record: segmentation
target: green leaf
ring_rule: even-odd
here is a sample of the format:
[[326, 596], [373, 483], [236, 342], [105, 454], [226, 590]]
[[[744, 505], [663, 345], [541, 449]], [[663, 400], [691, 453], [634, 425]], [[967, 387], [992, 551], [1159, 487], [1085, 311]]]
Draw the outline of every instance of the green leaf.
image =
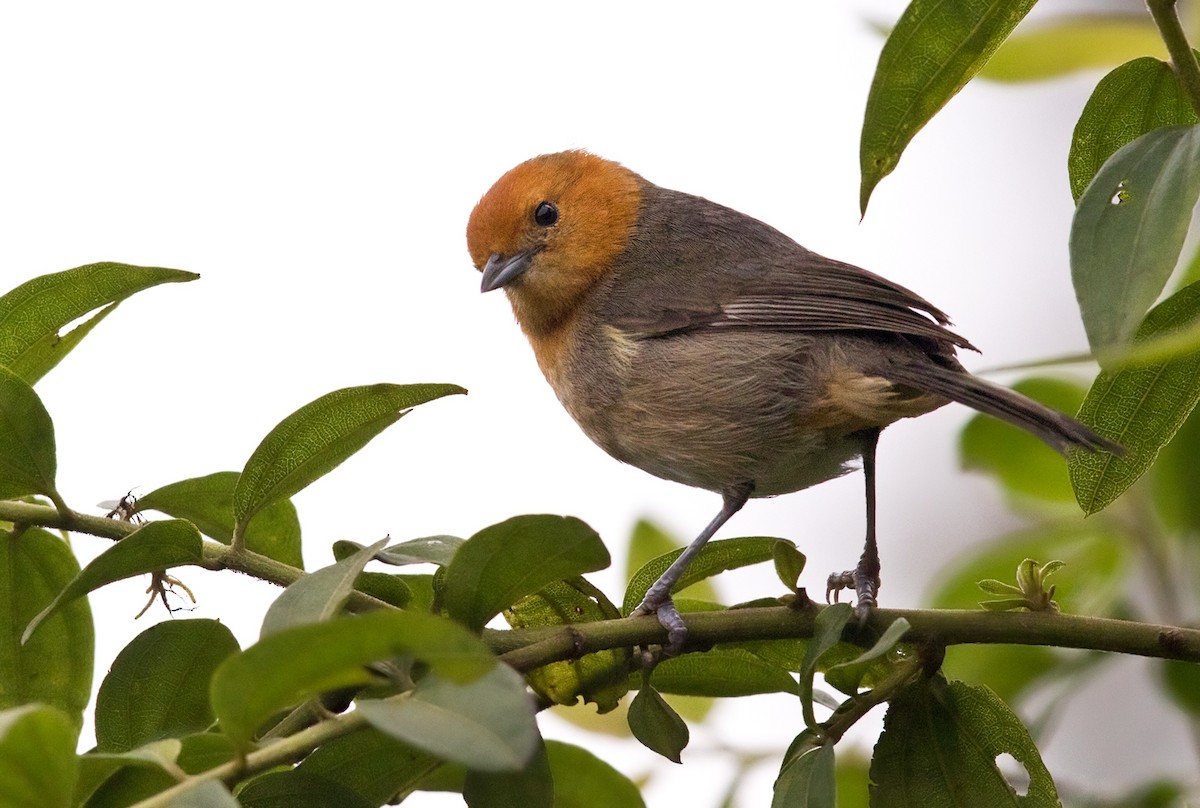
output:
[[212, 780], [205, 780], [197, 782], [173, 799], [171, 805], [180, 808], [241, 808], [239, 801], [232, 796], [228, 790], [222, 783]]
[[851, 660], [831, 666], [824, 672], [827, 683], [849, 696], [855, 696], [868, 672], [875, 666], [884, 664], [884, 657], [895, 648], [911, 626], [905, 618], [901, 617], [893, 621], [871, 648]]
[[837, 756], [835, 773], [837, 802], [838, 808], [869, 808], [869, 775], [870, 759], [856, 747], [844, 747]]
[[[9, 367], [31, 385], [56, 365], [60, 359], [109, 312], [114, 304], [137, 292], [162, 283], [196, 280], [199, 276], [193, 273], [156, 267], [141, 267], [109, 262], [102, 262], [35, 278], [13, 289], [0, 298], [0, 364]], [[110, 307], [59, 339], [59, 329], [102, 306]]]
[[545, 748], [554, 784], [554, 808], [645, 808], [645, 804], [636, 786], [624, 775], [586, 749], [559, 741], [546, 741]]
[[894, 169], [909, 141], [980, 69], [1031, 8], [1036, 0], [966, 0], [953, 3], [911, 2], [884, 44], [868, 98], [860, 146], [861, 174], [860, 207], [864, 216], [870, 196], [877, 184]]
[[58, 495], [55, 487], [56, 465], [56, 452], [53, 423], [39, 397], [27, 383], [6, 367], [0, 366], [0, 498], [9, 499], [31, 494], [43, 494], [57, 501]]
[[798, 581], [806, 563], [806, 556], [789, 542], [781, 541], [776, 543], [772, 549], [775, 568], [777, 575], [788, 589], [793, 592], [797, 591]]
[[629, 727], [637, 740], [649, 749], [676, 763], [681, 763], [680, 754], [689, 742], [689, 732], [686, 724], [655, 689], [645, 682], [630, 703], [628, 714]]
[[374, 808], [380, 803], [368, 801], [346, 786], [303, 773], [297, 770], [272, 771], [254, 779], [239, 791], [235, 804], [247, 808], [327, 808], [332, 805], [341, 808]]
[[[136, 511], [156, 510], [173, 517], [191, 521], [203, 533], [224, 544], [230, 544], [234, 526], [233, 493], [240, 476], [238, 472], [226, 471], [184, 480], [158, 488], [137, 500]], [[265, 507], [246, 529], [245, 539], [247, 549], [303, 570], [301, 547], [301, 529], [295, 507], [289, 499], [280, 499]]]
[[[627, 674], [632, 652], [627, 648], [614, 648], [548, 664], [530, 672], [525, 676], [531, 688], [542, 698], [551, 704], [572, 705], [582, 696], [585, 702], [596, 702], [598, 712], [605, 713], [615, 709], [629, 688]], [[619, 613], [603, 594], [580, 576], [568, 580], [552, 582], [534, 594], [524, 597], [503, 613], [512, 628], [526, 628], [591, 622], [619, 617]]]
[[539, 741], [536, 749], [524, 766], [518, 771], [491, 771], [467, 770], [462, 794], [465, 802], [469, 808], [554, 808], [557, 804], [553, 779], [544, 744]]
[[[81, 783], [76, 792], [76, 804], [85, 796], [87, 808], [113, 808], [132, 805], [175, 785], [177, 781], [160, 766], [170, 759], [171, 745], [182, 746], [174, 763], [187, 774], [196, 774], [226, 763], [234, 758], [235, 750], [224, 736], [212, 733], [200, 733], [183, 738], [181, 744], [177, 741], [160, 741], [123, 755], [98, 755], [91, 753], [82, 757], [81, 775], [90, 781]], [[114, 772], [110, 764], [120, 761], [125, 763]], [[191, 805], [198, 804], [180, 800], [177, 804]], [[215, 793], [207, 796], [216, 799], [222, 795]]]
[[1200, 535], [1200, 497], [1196, 497], [1197, 479], [1196, 457], [1200, 457], [1200, 412], [1194, 409], [1173, 438], [1162, 450], [1150, 473], [1154, 510], [1169, 531], [1173, 533], [1185, 533], [1190, 536]]
[[823, 654], [841, 641], [843, 630], [853, 616], [853, 609], [849, 604], [841, 603], [824, 607], [814, 620], [813, 635], [806, 648], [803, 664], [799, 673], [799, 681], [800, 695], [806, 726], [813, 729], [816, 725], [813, 703], [813, 680], [818, 662]]
[[[1162, 447], [1169, 442], [1200, 400], [1200, 350], [1159, 364], [1099, 374], [1078, 414], [1080, 420], [1123, 445], [1127, 451], [1122, 458], [1106, 453], [1074, 452], [1068, 459], [1070, 477], [1078, 503], [1086, 514], [1098, 512], [1116, 499], [1152, 465]], [[1195, 322], [1200, 314], [1200, 282], [1182, 289], [1154, 308], [1137, 331], [1135, 341], [1139, 342]]]
[[[362, 573], [354, 580], [354, 588], [361, 592], [398, 608], [408, 608], [412, 606], [414, 593], [406, 581], [404, 576], [371, 571]], [[419, 609], [425, 611], [429, 609]]]
[[9, 367], [15, 374], [33, 385], [52, 369], [99, 324], [118, 307], [119, 303], [112, 303], [99, 311], [88, 319], [64, 335], [50, 333], [29, 346]]
[[[1067, 561], [1056, 596], [1066, 613], [1106, 614], [1122, 595], [1130, 568], [1130, 538], [1114, 531], [1113, 525], [1095, 520], [1046, 524], [996, 537], [937, 575], [938, 589], [926, 599], [934, 609], [976, 609], [984, 595], [977, 584], [987, 578], [1012, 578], [1013, 567], [1021, 558], [1059, 558]], [[1071, 658], [1049, 648], [1033, 646], [966, 645], [947, 647], [943, 668], [950, 677], [988, 686], [1006, 701], [1012, 701], [1049, 677], [1068, 674]]]
[[360, 796], [372, 805], [381, 805], [395, 794], [409, 791], [440, 763], [438, 759], [374, 728], [368, 726], [323, 744], [306, 757], [296, 768], [296, 772], [344, 786]]
[[[983, 471], [996, 477], [1008, 493], [1038, 501], [1053, 503], [1073, 503], [1074, 499], [1065, 462], [1060, 454], [1024, 430], [989, 416], [974, 415], [961, 433], [959, 444], [960, 461], [964, 469]], [[1061, 379], [1032, 377], [1013, 384], [1012, 389], [1062, 412], [1076, 412], [1084, 399], [1084, 391], [1075, 383]]]
[[179, 736], [203, 730], [212, 724], [214, 716], [209, 699], [209, 681], [214, 671], [225, 658], [239, 650], [238, 643], [229, 629], [215, 620], [193, 619], [160, 623], [141, 633], [119, 653], [98, 692], [96, 704], [96, 728], [97, 750], [101, 752], [125, 752], [159, 739]]
[[121, 753], [100, 753], [93, 751], [78, 757], [78, 770], [73, 799], [75, 805], [83, 805], [110, 779], [126, 768], [145, 768], [162, 775], [164, 763], [175, 764], [182, 748], [182, 742], [176, 738], [155, 742], [143, 748]]
[[530, 758], [540, 741], [534, 715], [534, 706], [518, 673], [503, 665], [497, 665], [488, 673], [468, 683], [455, 683], [433, 676], [424, 678], [411, 693], [399, 698], [383, 700], [359, 700], [357, 708], [371, 725], [391, 736], [446, 760], [460, 763], [473, 770], [497, 772], [520, 770]]
[[268, 505], [291, 496], [335, 468], [415, 406], [447, 395], [465, 393], [463, 388], [448, 384], [376, 385], [340, 389], [325, 395], [306, 405], [284, 419], [265, 437], [248, 460], [234, 491], [233, 501], [236, 529], [244, 532], [251, 518]]
[[464, 542], [462, 538], [446, 535], [439, 535], [410, 540], [389, 547], [377, 554], [377, 559], [383, 563], [399, 566], [424, 563], [431, 563], [443, 567], [449, 565], [455, 554]]
[[1149, 17], [1144, 14], [1127, 16], [1109, 15], [1088, 16], [1073, 14], [1041, 24], [1028, 30], [1020, 29], [1005, 41], [979, 73], [980, 78], [1006, 82], [1025, 82], [1051, 78], [1082, 70], [1107, 68], [1144, 55], [1165, 56], [1166, 51], [1157, 29]]
[[199, 563], [202, 559], [202, 538], [193, 524], [183, 520], [165, 520], [148, 523], [115, 544], [92, 561], [59, 592], [52, 602], [31, 620], [24, 632], [21, 642], [27, 642], [38, 627], [49, 617], [68, 604], [94, 590], [115, 581], [172, 567]]
[[77, 733], [82, 723], [83, 711], [90, 699], [94, 660], [94, 631], [91, 611], [86, 600], [73, 603], [46, 622], [39, 635], [22, 645], [20, 637], [25, 625], [39, 612], [45, 608], [79, 571], [78, 562], [62, 537], [37, 528], [29, 528], [18, 534], [0, 530], [0, 592], [4, 592], [5, 608], [0, 609], [0, 710], [38, 701], [57, 708], [70, 717]]
[[734, 649], [722, 650], [714, 649], [700, 654], [690, 654], [664, 659], [652, 670], [651, 683], [658, 692], [692, 696], [729, 697], [747, 696], [768, 693], [797, 693], [797, 683], [787, 671], [764, 661], [750, 652]]
[[[1072, 196], [1077, 201], [1103, 165], [1117, 150], [1141, 136], [1157, 128], [1196, 124], [1197, 117], [1169, 63], [1147, 56], [1122, 64], [1100, 80], [1085, 106], [1075, 127], [1068, 159], [1068, 171]], [[1156, 35], [1152, 23], [1147, 19], [1142, 22]]]
[[[775, 543], [787, 540], [770, 537], [745, 537], [711, 541], [703, 547], [684, 572], [673, 591], [679, 592], [696, 582], [726, 571], [773, 560]], [[680, 549], [660, 556], [643, 565], [631, 578], [627, 587], [621, 613], [627, 615], [638, 606], [649, 588], [684, 551]]]
[[444, 603], [449, 616], [473, 629], [480, 629], [493, 617], [525, 596], [535, 593], [550, 583], [605, 568], [610, 564], [609, 554], [596, 532], [577, 518], [548, 515], [529, 515], [515, 517], [479, 531], [460, 547], [445, 570], [444, 585]]
[[[892, 701], [884, 721], [884, 729], [876, 746], [870, 771], [872, 805], [937, 807], [960, 806], [1015, 806], [1056, 808], [1060, 805], [1054, 783], [1025, 727], [1004, 703], [987, 688], [946, 681], [940, 677], [910, 687]], [[1030, 780], [1025, 797], [1018, 802], [1012, 786], [997, 766], [997, 756], [1010, 755], [1023, 766]]]
[[[630, 537], [626, 559], [625, 580], [630, 580], [642, 566], [661, 556], [677, 551], [681, 551], [685, 545], [660, 527], [646, 519], [639, 519], [635, 525]], [[697, 581], [686, 587], [677, 587], [673, 597], [689, 597], [701, 600], [714, 601], [720, 600], [711, 581], [704, 579]]]
[[1164, 660], [1161, 664], [1162, 680], [1167, 692], [1176, 703], [1194, 717], [1200, 715], [1200, 664], [1176, 660]]
[[389, 541], [385, 538], [345, 559], [300, 578], [288, 586], [273, 602], [265, 615], [260, 632], [260, 639], [296, 626], [326, 621], [339, 614], [353, 590], [356, 579], [378, 551]]
[[1200, 126], [1156, 128], [1121, 147], [1106, 161], [1082, 195], [1073, 220], [1069, 242], [1072, 277], [1089, 343], [1095, 353], [1124, 343], [1133, 334], [1146, 311], [1160, 293], [1176, 266], [1200, 190]]
[[996, 536], [936, 575], [937, 587], [929, 599], [934, 609], [975, 609], [984, 594], [977, 585], [984, 579], [1013, 580], [1013, 571], [1023, 558], [1058, 559], [1067, 562], [1059, 574], [1060, 583], [1056, 596], [1066, 613], [1103, 614], [1121, 597], [1129, 567], [1130, 538], [1118, 532], [1114, 526], [1100, 521], [1073, 520], [1046, 524]]
[[240, 746], [251, 740], [256, 729], [273, 713], [325, 691], [370, 683], [371, 677], [365, 666], [371, 662], [403, 654], [414, 656], [443, 677], [456, 682], [468, 682], [490, 671], [496, 660], [479, 640], [446, 619], [410, 612], [379, 612], [300, 626], [266, 637], [251, 647], [226, 659], [212, 676], [211, 703], [225, 733]]
[[835, 775], [835, 756], [833, 742], [822, 741], [812, 729], [806, 729], [794, 740], [786, 754], [774, 787], [772, 808], [837, 808], [837, 779]]
[[29, 704], [0, 712], [0, 782], [3, 786], [3, 805], [7, 808], [71, 808], [73, 787], [77, 776], [75, 749], [77, 731], [66, 715], [52, 707], [40, 704]]

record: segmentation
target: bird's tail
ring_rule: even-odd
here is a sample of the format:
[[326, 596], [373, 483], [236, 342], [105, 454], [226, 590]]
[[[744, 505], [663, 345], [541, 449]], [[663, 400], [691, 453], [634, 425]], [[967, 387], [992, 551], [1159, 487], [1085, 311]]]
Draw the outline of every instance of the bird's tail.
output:
[[891, 381], [924, 390], [963, 404], [1028, 431], [1062, 454], [1075, 447], [1093, 452], [1103, 450], [1122, 456], [1126, 451], [1121, 445], [1100, 435], [1075, 419], [1014, 391], [981, 379], [962, 370], [944, 367], [931, 362], [918, 365], [901, 365], [890, 367], [884, 375]]

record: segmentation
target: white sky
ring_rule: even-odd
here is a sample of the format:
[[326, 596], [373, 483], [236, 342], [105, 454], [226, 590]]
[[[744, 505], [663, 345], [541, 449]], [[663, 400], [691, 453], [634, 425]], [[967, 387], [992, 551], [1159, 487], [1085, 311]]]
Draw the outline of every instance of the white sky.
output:
[[[75, 508], [218, 470], [239, 469], [265, 432], [295, 408], [334, 388], [380, 381], [460, 383], [472, 393], [419, 408], [339, 469], [297, 496], [309, 569], [329, 563], [332, 540], [470, 533], [516, 513], [564, 512], [586, 519], [618, 553], [636, 517], [646, 514], [687, 540], [716, 513], [718, 499], [621, 466], [587, 441], [557, 404], [499, 293], [481, 297], [462, 234], [473, 203], [509, 166], [541, 152], [581, 146], [622, 162], [658, 184], [700, 194], [764, 219], [813, 249], [887, 275], [944, 307], [986, 356], [965, 358], [975, 368], [1083, 350], [1067, 268], [1066, 242], [1071, 210], [1064, 165], [1071, 128], [1097, 76], [1082, 76], [1033, 87], [971, 86], [916, 138], [896, 173], [879, 185], [864, 223], [858, 217], [858, 131], [880, 41], [867, 22], [895, 20], [902, 2], [723, 6], [701, 3], [554, 5], [398, 3], [8, 3], [0, 13], [0, 133], [0, 287], [101, 259], [201, 272], [201, 281], [151, 290], [126, 303], [38, 387], [58, 429], [60, 491]], [[880, 527], [886, 606], [918, 607], [943, 559], [966, 542], [1015, 526], [988, 480], [958, 472], [954, 441], [968, 411], [955, 407], [890, 429], [880, 448]], [[1046, 754], [1060, 780], [1117, 788], [1152, 772], [1189, 771], [1182, 731], [1163, 719], [1152, 693], [1100, 730], [1095, 700], [1069, 712]], [[701, 733], [679, 769], [631, 743], [596, 742], [602, 755], [631, 775], [662, 769], [646, 792], [650, 808], [676, 804], [667, 787], [695, 790], [689, 805], [716, 798], [729, 775], [701, 750], [719, 742], [744, 749], [783, 748], [801, 723], [798, 705], [779, 696], [723, 705], [717, 733]], [[860, 475], [798, 494], [750, 504], [720, 535], [780, 535], [797, 540], [810, 561], [803, 583], [817, 591], [827, 573], [857, 560], [862, 528]], [[187, 570], [182, 575], [201, 597], [195, 616], [219, 618], [249, 645], [273, 588], [241, 577]], [[144, 581], [112, 586], [93, 598], [99, 631], [96, 685], [121, 646], [164, 614], [158, 609], [134, 624]], [[779, 590], [766, 566], [721, 580], [730, 601]], [[767, 804], [774, 762], [748, 781], [741, 805]], [[1130, 760], [1124, 739], [1153, 733], [1157, 745]], [[457, 797], [420, 795], [406, 806], [457, 805]], [[621, 594], [618, 572], [593, 577], [616, 600]], [[83, 536], [75, 544], [85, 562], [106, 545]], [[1116, 682], [1145, 667], [1131, 660], [1107, 675]], [[580, 740], [560, 722], [546, 721], [546, 735]]]

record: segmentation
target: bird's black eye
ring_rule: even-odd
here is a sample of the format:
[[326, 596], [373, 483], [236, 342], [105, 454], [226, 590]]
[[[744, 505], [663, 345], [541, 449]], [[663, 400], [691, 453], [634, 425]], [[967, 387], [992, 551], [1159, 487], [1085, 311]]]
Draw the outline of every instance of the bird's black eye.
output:
[[558, 211], [555, 205], [547, 201], [543, 201], [537, 205], [534, 214], [534, 219], [537, 224], [542, 227], [549, 227], [554, 225], [558, 221], [559, 215]]

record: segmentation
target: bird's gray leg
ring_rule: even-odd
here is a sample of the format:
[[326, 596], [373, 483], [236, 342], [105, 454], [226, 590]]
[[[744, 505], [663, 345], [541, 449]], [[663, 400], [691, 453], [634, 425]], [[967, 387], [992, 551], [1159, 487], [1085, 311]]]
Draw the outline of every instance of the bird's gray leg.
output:
[[630, 616], [655, 614], [659, 622], [668, 632], [668, 642], [664, 649], [664, 654], [671, 657], [681, 651], [687, 635], [687, 629], [671, 598], [671, 591], [694, 558], [718, 530], [745, 505], [753, 489], [753, 484], [746, 484], [733, 491], [725, 494], [721, 510], [715, 517], [660, 577], [648, 589], [641, 603], [631, 612]]

